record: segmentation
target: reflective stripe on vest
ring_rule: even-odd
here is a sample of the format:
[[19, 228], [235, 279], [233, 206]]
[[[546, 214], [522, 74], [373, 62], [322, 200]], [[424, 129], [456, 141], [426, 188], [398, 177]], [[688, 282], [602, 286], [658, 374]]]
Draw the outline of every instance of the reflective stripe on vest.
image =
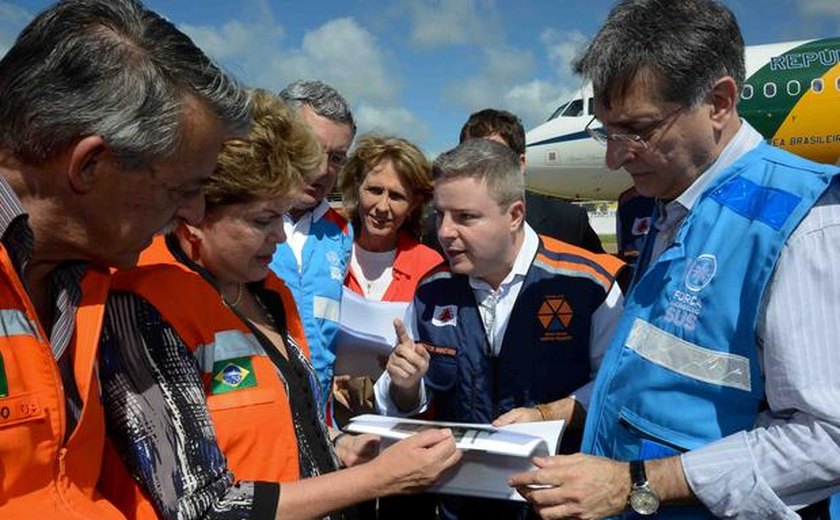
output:
[[265, 352], [253, 334], [237, 330], [215, 332], [214, 342], [197, 346], [193, 353], [202, 371], [206, 373], [211, 373], [215, 362], [242, 357], [257, 356], [266, 356]]
[[318, 318], [338, 322], [340, 318], [340, 301], [331, 298], [320, 296], [315, 296], [313, 299], [313, 312], [315, 317]]
[[680, 338], [658, 328], [647, 322], [637, 318], [626, 341], [626, 346], [635, 351], [641, 356], [653, 363], [688, 377], [705, 382], [747, 391], [751, 391], [750, 363], [747, 357], [708, 349]]
[[29, 320], [24, 312], [13, 309], [0, 309], [0, 336], [10, 337], [15, 336], [20, 336], [24, 335], [39, 339], [36, 326]]

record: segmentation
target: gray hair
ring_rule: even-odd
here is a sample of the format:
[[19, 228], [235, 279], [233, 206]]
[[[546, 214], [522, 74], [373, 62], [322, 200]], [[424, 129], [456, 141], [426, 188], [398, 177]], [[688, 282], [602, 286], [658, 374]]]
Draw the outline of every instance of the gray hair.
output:
[[434, 180], [463, 178], [470, 177], [485, 182], [491, 195], [501, 208], [506, 208], [515, 201], [524, 199], [524, 180], [520, 170], [520, 157], [512, 150], [503, 144], [487, 139], [469, 139], [456, 147], [439, 155], [434, 162], [432, 171]]
[[171, 23], [134, 0], [64, 0], [42, 12], [21, 32], [13, 46], [0, 61], [0, 145], [25, 161], [38, 163], [55, 156], [81, 136], [100, 135], [127, 168], [147, 166], [153, 158], [170, 158], [181, 144], [184, 104], [190, 98], [197, 99], [220, 119], [232, 133], [245, 133], [249, 124], [248, 94], [233, 78], [222, 71], [186, 36]]
[[581, 56], [573, 64], [574, 71], [592, 81], [596, 98], [608, 109], [611, 105], [611, 100], [624, 95], [631, 82], [639, 75], [650, 82], [654, 98], [687, 106], [697, 106], [719, 78], [731, 76], [740, 88], [745, 79], [744, 42], [736, 19], [730, 10], [715, 0], [625, 0], [613, 8], [606, 22]]
[[284, 88], [279, 94], [282, 99], [296, 110], [304, 105], [308, 106], [318, 115], [338, 123], [348, 125], [355, 137], [357, 128], [352, 113], [346, 100], [336, 89], [320, 81], [297, 80]]

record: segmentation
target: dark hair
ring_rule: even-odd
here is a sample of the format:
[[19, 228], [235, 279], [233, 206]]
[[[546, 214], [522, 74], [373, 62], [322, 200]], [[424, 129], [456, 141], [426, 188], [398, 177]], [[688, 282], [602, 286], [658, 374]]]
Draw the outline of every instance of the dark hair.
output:
[[497, 134], [502, 138], [513, 151], [520, 155], [525, 154], [526, 141], [524, 128], [520, 119], [514, 114], [507, 111], [488, 108], [472, 113], [461, 129], [460, 138], [461, 143], [470, 138], [482, 138]]
[[596, 98], [608, 109], [611, 105], [611, 100], [622, 96], [635, 78], [640, 77], [648, 81], [656, 99], [695, 107], [721, 77], [731, 76], [740, 89], [745, 79], [744, 43], [737, 21], [730, 10], [715, 0], [624, 0], [612, 9], [607, 20], [584, 52], [573, 64], [574, 71], [592, 81]]
[[81, 136], [99, 134], [127, 167], [145, 166], [154, 158], [166, 158], [175, 153], [180, 145], [185, 100], [194, 98], [211, 111], [234, 133], [245, 132], [249, 120], [248, 95], [232, 77], [223, 72], [186, 36], [171, 23], [134, 0], [64, 0], [40, 13], [20, 34], [12, 47], [0, 61], [0, 145], [25, 161], [37, 163], [53, 157]]
[[348, 104], [342, 95], [334, 88], [320, 81], [313, 81], [297, 80], [287, 86], [279, 93], [280, 97], [294, 108], [299, 108], [304, 105], [308, 106], [318, 115], [335, 122], [347, 125], [351, 128], [351, 133], [355, 136], [357, 128], [351, 111]]

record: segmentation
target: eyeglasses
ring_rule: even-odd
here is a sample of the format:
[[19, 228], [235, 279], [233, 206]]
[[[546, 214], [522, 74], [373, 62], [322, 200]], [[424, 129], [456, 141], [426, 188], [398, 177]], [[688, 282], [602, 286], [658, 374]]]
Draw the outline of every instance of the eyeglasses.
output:
[[329, 151], [324, 148], [323, 152], [327, 157], [328, 165], [333, 168], [340, 169], [344, 167], [348, 160], [347, 152], [343, 151]]
[[638, 133], [608, 133], [604, 127], [598, 128], [589, 128], [596, 121], [596, 117], [593, 117], [584, 129], [590, 137], [600, 144], [606, 146], [609, 141], [619, 142], [625, 145], [639, 149], [647, 149], [649, 146], [649, 142], [655, 131], [675, 116], [686, 107], [680, 106], [646, 128]]

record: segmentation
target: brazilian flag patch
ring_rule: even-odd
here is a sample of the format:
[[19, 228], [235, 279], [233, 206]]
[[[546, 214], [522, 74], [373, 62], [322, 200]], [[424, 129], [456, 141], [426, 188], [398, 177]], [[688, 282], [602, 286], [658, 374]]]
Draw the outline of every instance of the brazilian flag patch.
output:
[[3, 359], [1, 352], [0, 355], [0, 397], [8, 397], [8, 382]]
[[248, 388], [255, 387], [257, 383], [250, 357], [241, 357], [214, 362], [211, 392], [215, 395], [237, 390]]

